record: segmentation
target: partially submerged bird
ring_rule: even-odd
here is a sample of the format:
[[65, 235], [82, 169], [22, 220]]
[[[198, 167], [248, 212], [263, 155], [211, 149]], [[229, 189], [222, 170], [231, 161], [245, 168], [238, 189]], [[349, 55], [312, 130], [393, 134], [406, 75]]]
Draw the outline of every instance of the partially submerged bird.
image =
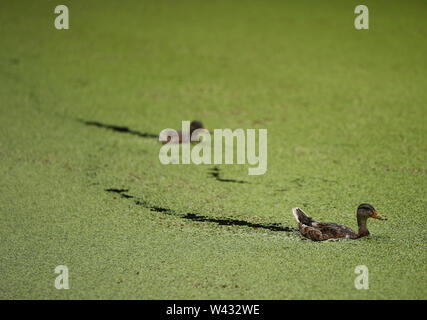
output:
[[[189, 135], [184, 135], [182, 131], [169, 130], [169, 131], [166, 130], [162, 132], [163, 137], [162, 140], [165, 143], [171, 142], [174, 143], [186, 143], [199, 140], [199, 136], [198, 133], [204, 132], [208, 132], [208, 130], [204, 128], [202, 122], [195, 120], [193, 120], [190, 124], [190, 128]], [[192, 134], [197, 130], [199, 130], [196, 134]]]
[[302, 235], [314, 241], [321, 241], [331, 239], [345, 238], [352, 239], [357, 239], [366, 236], [370, 234], [367, 228], [367, 224], [366, 223], [368, 218], [373, 218], [381, 220], [388, 220], [380, 216], [379, 215], [373, 206], [367, 203], [361, 203], [357, 209], [358, 233], [348, 227], [334, 223], [326, 222], [328, 223], [319, 222], [309, 217], [299, 208], [293, 208], [292, 212], [298, 223], [299, 229]]

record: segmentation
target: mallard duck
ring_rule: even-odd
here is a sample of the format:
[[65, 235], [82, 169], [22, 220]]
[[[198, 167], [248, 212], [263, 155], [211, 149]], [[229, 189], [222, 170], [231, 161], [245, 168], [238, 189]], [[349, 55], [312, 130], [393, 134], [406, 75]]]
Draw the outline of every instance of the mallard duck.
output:
[[327, 223], [318, 222], [308, 216], [299, 208], [293, 208], [292, 211], [294, 216], [298, 223], [299, 229], [302, 235], [314, 241], [321, 241], [331, 239], [345, 238], [350, 239], [357, 239], [366, 236], [370, 234], [367, 228], [367, 224], [366, 223], [368, 218], [373, 218], [381, 220], [387, 220], [386, 218], [379, 216], [377, 212], [373, 206], [367, 203], [363, 203], [358, 206], [357, 211], [358, 233], [348, 227], [334, 223], [327, 222]]
[[178, 131], [177, 129], [176, 133], [179, 134], [173, 138], [175, 134], [168, 132], [170, 131], [164, 131], [163, 130], [162, 135], [166, 136], [163, 139], [164, 143], [167, 143], [171, 141], [173, 143], [187, 143], [192, 141], [196, 141], [198, 140], [198, 136], [196, 136], [192, 137], [193, 132], [198, 129], [203, 129], [203, 132], [208, 132], [208, 130], [204, 128], [202, 122], [195, 120], [193, 120], [190, 124], [190, 130], [189, 137], [191, 141], [188, 140], [185, 135], [183, 135], [182, 131]]

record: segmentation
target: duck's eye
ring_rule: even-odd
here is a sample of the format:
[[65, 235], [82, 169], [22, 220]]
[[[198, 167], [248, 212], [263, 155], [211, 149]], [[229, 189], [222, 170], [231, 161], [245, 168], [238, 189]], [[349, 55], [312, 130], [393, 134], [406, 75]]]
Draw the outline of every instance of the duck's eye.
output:
[[374, 208], [370, 206], [364, 205], [365, 206], [361, 206], [360, 208], [368, 211], [375, 211], [375, 209]]

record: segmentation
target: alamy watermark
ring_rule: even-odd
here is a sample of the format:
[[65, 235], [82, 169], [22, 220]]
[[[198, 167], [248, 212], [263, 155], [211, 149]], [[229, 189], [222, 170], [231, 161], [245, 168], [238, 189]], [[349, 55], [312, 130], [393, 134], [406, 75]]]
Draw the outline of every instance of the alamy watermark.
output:
[[58, 265], [55, 269], [55, 273], [60, 275], [56, 277], [54, 284], [56, 289], [60, 290], [63, 289], [69, 289], [69, 271], [67, 266], [63, 265]]
[[[244, 129], [213, 129], [213, 158], [212, 155], [212, 136], [208, 130], [201, 128], [190, 131], [190, 121], [182, 121], [182, 132], [171, 129], [162, 130], [159, 136], [159, 141], [166, 143], [160, 150], [159, 155], [160, 162], [165, 165], [172, 164], [223, 164], [221, 163], [230, 164], [248, 164], [257, 167], [252, 167], [248, 168], [248, 175], [261, 175], [265, 173], [267, 169], [267, 129], [258, 129], [258, 144], [256, 141], [256, 129]], [[180, 144], [177, 142], [191, 142], [199, 142], [191, 148], [190, 143], [184, 143]], [[237, 153], [234, 157], [234, 139], [236, 142]], [[223, 149], [223, 142], [225, 139], [225, 144]], [[255, 151], [258, 146], [258, 152]]]
[[354, 23], [354, 25], [357, 30], [361, 30], [364, 29], [368, 30], [369, 28], [369, 10], [367, 6], [365, 5], [357, 5], [355, 8], [354, 13], [359, 15], [355, 18]]
[[355, 288], [359, 290], [364, 289], [369, 289], [369, 271], [367, 266], [365, 265], [359, 265], [355, 267], [354, 273], [359, 275], [355, 278], [354, 283]]
[[54, 12], [56, 14], [60, 14], [55, 18], [54, 23], [56, 29], [59, 30], [65, 29], [65, 30], [69, 29], [69, 11], [67, 6], [63, 5], [59, 5], [55, 7]]
[[[69, 8], [65, 5], [57, 5], [54, 10], [54, 13], [59, 15], [54, 19], [54, 25], [57, 30], [69, 30]], [[369, 30], [369, 8], [365, 5], [357, 5], [354, 10], [354, 13], [359, 15], [354, 19], [354, 27], [358, 30], [364, 30], [362, 29]]]

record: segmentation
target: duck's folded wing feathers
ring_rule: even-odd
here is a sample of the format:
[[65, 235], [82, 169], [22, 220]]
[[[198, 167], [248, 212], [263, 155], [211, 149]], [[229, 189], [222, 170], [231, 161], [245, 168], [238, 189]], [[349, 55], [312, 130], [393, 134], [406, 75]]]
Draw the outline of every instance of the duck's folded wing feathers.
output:
[[314, 241], [320, 241], [328, 239], [326, 238], [325, 238], [323, 233], [318, 229], [310, 226], [304, 225], [306, 224], [299, 223], [299, 229], [301, 233], [301, 235], [310, 239]]
[[334, 223], [327, 223], [315, 222], [311, 225], [316, 228], [323, 234], [328, 236], [328, 238], [332, 238], [351, 237], [355, 237], [358, 235], [352, 229], [343, 225], [341, 225]]

